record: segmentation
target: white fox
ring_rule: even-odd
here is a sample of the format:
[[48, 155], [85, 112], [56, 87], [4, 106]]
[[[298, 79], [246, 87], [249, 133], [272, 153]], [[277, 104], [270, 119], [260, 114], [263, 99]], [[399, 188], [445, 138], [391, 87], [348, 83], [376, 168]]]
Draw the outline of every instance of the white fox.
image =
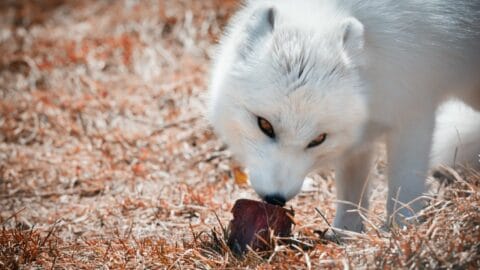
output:
[[[247, 2], [232, 20], [226, 34], [221, 42], [212, 73], [210, 88], [209, 118], [217, 134], [227, 143], [237, 159], [249, 169], [251, 183], [256, 192], [267, 202], [283, 204], [300, 192], [305, 175], [332, 162], [336, 167], [337, 205], [333, 227], [355, 231], [364, 230], [359, 212], [350, 210], [368, 208], [367, 177], [371, 167], [374, 141], [385, 139], [387, 147], [389, 168], [387, 216], [401, 223], [400, 217], [411, 217], [424, 206], [424, 201], [420, 199], [425, 191], [425, 184], [431, 152], [435, 162], [453, 161], [455, 152], [458, 159], [477, 165], [480, 152], [480, 115], [475, 110], [480, 110], [480, 1], [464, 0], [259, 0]], [[434, 136], [438, 106], [451, 99], [461, 100], [473, 109], [453, 103], [440, 110], [450, 116], [437, 117], [437, 121], [446, 120], [449, 124], [436, 123], [448, 132], [437, 130]], [[458, 141], [466, 148], [455, 151]], [[433, 139], [440, 144], [432, 148]], [[459, 120], [459, 126], [455, 128], [455, 120]]]

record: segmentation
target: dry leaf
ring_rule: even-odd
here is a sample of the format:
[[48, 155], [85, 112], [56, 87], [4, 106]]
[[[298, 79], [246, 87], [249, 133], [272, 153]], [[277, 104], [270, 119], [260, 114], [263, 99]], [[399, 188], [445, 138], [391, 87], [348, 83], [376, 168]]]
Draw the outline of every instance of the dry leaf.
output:
[[248, 183], [248, 175], [239, 167], [234, 167], [232, 171], [233, 171], [233, 173], [235, 184], [237, 184], [239, 186], [246, 186]]

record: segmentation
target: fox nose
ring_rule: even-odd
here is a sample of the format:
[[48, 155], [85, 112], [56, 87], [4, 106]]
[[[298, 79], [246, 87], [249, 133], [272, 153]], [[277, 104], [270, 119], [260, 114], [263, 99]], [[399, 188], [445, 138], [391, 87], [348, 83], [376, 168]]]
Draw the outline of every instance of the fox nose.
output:
[[286, 203], [286, 198], [279, 194], [274, 194], [272, 195], [268, 195], [263, 198], [264, 200], [265, 201], [270, 204], [281, 206], [283, 207]]

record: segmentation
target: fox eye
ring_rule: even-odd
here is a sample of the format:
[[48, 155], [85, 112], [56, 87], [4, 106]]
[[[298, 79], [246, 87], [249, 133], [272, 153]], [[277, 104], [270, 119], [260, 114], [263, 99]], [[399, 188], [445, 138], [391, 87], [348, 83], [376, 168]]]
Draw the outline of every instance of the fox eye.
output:
[[260, 129], [265, 135], [273, 139], [275, 138], [275, 133], [273, 127], [270, 122], [265, 119], [261, 117], [257, 117], [257, 122]]
[[326, 140], [327, 136], [327, 134], [325, 133], [323, 133], [313, 140], [307, 145], [307, 148], [313, 148], [320, 145]]

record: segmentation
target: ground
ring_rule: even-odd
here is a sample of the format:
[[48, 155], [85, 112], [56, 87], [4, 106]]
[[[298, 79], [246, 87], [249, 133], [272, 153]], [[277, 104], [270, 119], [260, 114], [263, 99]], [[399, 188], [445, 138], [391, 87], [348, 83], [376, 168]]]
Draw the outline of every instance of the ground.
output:
[[428, 196], [433, 200], [422, 216], [423, 223], [403, 229], [395, 228], [388, 232], [381, 230], [384, 214], [385, 185], [382, 181], [385, 164], [380, 157], [372, 174], [374, 185], [371, 214], [367, 217], [367, 233], [355, 236], [341, 245], [323, 240], [322, 235], [332, 218], [335, 199], [332, 172], [310, 176], [302, 193], [287, 205], [295, 210], [294, 235], [290, 244], [278, 245], [270, 252], [256, 254], [251, 252], [244, 258], [236, 258], [225, 246], [226, 228], [231, 217], [230, 209], [237, 198], [257, 198], [244, 176], [221, 141], [216, 138], [204, 117], [209, 66], [216, 42], [228, 18], [238, 5], [238, 1], [212, 0], [79, 1], [67, 0], [19, 1], [7, 0], [0, 3], [0, 188], [0, 269], [191, 269], [242, 268], [253, 269], [300, 268], [438, 268], [477, 269], [480, 265], [480, 175], [470, 170], [443, 168], [438, 180], [431, 180], [436, 192]]

